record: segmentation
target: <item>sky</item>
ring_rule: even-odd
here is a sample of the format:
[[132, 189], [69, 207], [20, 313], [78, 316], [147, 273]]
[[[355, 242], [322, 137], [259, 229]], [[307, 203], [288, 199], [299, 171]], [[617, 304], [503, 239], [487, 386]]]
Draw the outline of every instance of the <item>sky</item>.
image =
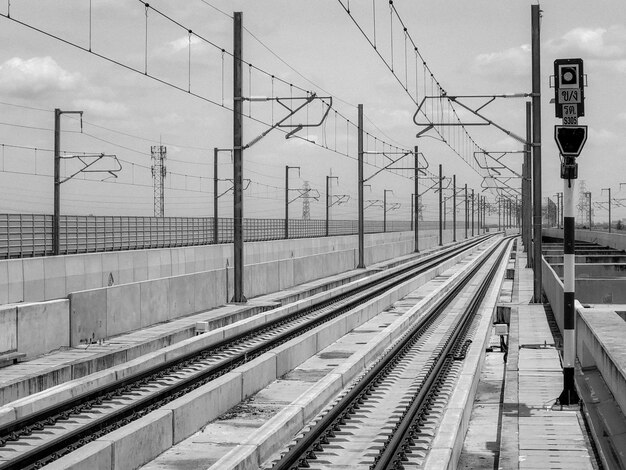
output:
[[[310, 186], [310, 218], [324, 218], [327, 176], [334, 202], [347, 195], [331, 208], [333, 219], [357, 219], [357, 104], [363, 104], [366, 155], [366, 219], [382, 219], [384, 193], [390, 205], [388, 220], [409, 220], [414, 166], [410, 155], [392, 164], [393, 172], [379, 170], [418, 145], [426, 177], [420, 179], [420, 192], [432, 185], [440, 163], [445, 176], [494, 202], [493, 180], [484, 180], [473, 152], [519, 152], [523, 145], [492, 126], [445, 127], [419, 136], [414, 116], [424, 96], [435, 96], [443, 89], [450, 96], [531, 92], [531, 2], [491, 0], [462, 1], [394, 0], [395, 14], [391, 14], [388, 1], [306, 0], [227, 1], [223, 0], [151, 0], [148, 10], [141, 1], [106, 0], [49, 2], [32, 0], [4, 1], [0, 5], [0, 213], [51, 213], [53, 204], [53, 110], [82, 111], [82, 128], [79, 114], [64, 114], [61, 119], [61, 149], [68, 158], [62, 160], [63, 180], [81, 169], [80, 155], [108, 155], [89, 168], [100, 172], [80, 173], [61, 184], [61, 212], [67, 214], [152, 216], [154, 205], [151, 165], [151, 146], [166, 146], [165, 216], [213, 216], [213, 148], [232, 149], [232, 75], [233, 11], [243, 12], [243, 96], [281, 98], [277, 100], [244, 102], [243, 142], [253, 144], [244, 151], [244, 217], [284, 218], [285, 167], [289, 165], [289, 217], [302, 218], [302, 187]], [[550, 78], [555, 58], [583, 58], [587, 78], [585, 114], [578, 122], [589, 126], [588, 141], [579, 159], [579, 188], [583, 183], [596, 204], [613, 197], [613, 219], [625, 218], [626, 194], [626, 99], [620, 85], [626, 80], [626, 9], [622, 0], [574, 1], [541, 4], [542, 162], [543, 196], [552, 198], [563, 189], [553, 128], [560, 120], [555, 119]], [[525, 98], [498, 99], [480, 111], [491, 120], [520, 136], [525, 136]], [[232, 161], [229, 152], [218, 152], [219, 216], [232, 217]], [[427, 99], [416, 122], [426, 119], [453, 122], [456, 118], [446, 101]], [[318, 97], [278, 128], [254, 142], [271, 124], [285, 118], [287, 107], [302, 104], [310, 92]], [[423, 196], [425, 219], [437, 218], [436, 196], [431, 190]], [[515, 172], [521, 172], [521, 153], [509, 153], [500, 160]], [[297, 124], [321, 122], [332, 96], [332, 107], [320, 126], [300, 129], [293, 138], [284, 138]], [[607, 220], [606, 202], [594, 208], [594, 221]], [[466, 123], [477, 121], [457, 105], [454, 110], [458, 119]], [[520, 179], [503, 170], [503, 182], [518, 189]], [[486, 102], [471, 97], [463, 102], [478, 107]]]

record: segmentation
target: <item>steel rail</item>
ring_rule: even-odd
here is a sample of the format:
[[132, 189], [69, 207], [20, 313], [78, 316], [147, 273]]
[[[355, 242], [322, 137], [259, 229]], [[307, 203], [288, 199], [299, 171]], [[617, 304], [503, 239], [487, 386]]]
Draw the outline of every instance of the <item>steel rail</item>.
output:
[[[316, 459], [316, 453], [323, 449], [323, 445], [328, 444], [328, 437], [333, 437], [348, 416], [354, 413], [364, 401], [365, 397], [370, 394], [373, 387], [384, 379], [399, 360], [425, 332], [427, 327], [437, 318], [470, 281], [496, 251], [500, 245], [493, 248], [489, 254], [469, 272], [464, 277], [460, 283], [452, 289], [411, 327], [404, 336], [402, 340], [397, 342], [382, 359], [371, 368], [354, 387], [350, 390], [318, 421], [273, 465], [272, 470], [295, 470], [309, 467], [307, 459]], [[431, 377], [433, 368], [427, 377]], [[425, 386], [420, 389], [425, 390]]]
[[442, 381], [456, 355], [451, 352], [461, 347], [458, 340], [465, 336], [490, 286], [502, 260], [507, 247], [503, 247], [493, 266], [481, 283], [477, 293], [472, 298], [463, 316], [454, 332], [446, 341], [445, 347], [440, 353], [431, 372], [426, 379], [424, 384], [396, 426], [393, 433], [372, 466], [372, 470], [398, 470], [404, 468], [402, 461], [406, 460], [406, 455], [421, 423], [422, 418], [428, 406], [429, 399], [432, 398], [434, 386]]
[[224, 360], [150, 396], [138, 400], [131, 406], [119, 409], [91, 422], [88, 426], [70, 432], [22, 454], [14, 460], [0, 461], [0, 469], [37, 468], [38, 462], [49, 462], [117, 428], [130, 422], [233, 369], [238, 366], [315, 327], [340, 315], [364, 301], [362, 292], [369, 289], [367, 298], [371, 298], [392, 287], [484, 241], [487, 237], [480, 237], [468, 243], [455, 246], [448, 249], [411, 262], [406, 266], [392, 268], [387, 276], [360, 287], [356, 287], [333, 299], [327, 300], [267, 324], [262, 327], [221, 342], [202, 351], [192, 353], [172, 363], [158, 366], [117, 383], [108, 385], [76, 397], [61, 404], [52, 406], [38, 413], [0, 428], [0, 451], [7, 442], [18, 440], [57, 422], [70, 418], [72, 414], [84, 412], [93, 406], [154, 381], [180, 367], [187, 367], [191, 361], [205, 359], [225, 349], [259, 336], [310, 314], [316, 310], [324, 310], [338, 303], [343, 303], [340, 311], [333, 309], [310, 322], [293, 326], [276, 338], [261, 341], [254, 347]]

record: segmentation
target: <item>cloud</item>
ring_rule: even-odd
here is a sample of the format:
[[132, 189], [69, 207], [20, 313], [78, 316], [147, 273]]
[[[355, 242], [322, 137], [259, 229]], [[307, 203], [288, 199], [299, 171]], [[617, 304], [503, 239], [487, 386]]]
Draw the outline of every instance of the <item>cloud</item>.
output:
[[74, 90], [83, 84], [83, 77], [78, 73], [71, 73], [60, 67], [50, 56], [44, 57], [34, 57], [30, 59], [24, 59], [17, 57], [11, 58], [0, 65], [0, 92], [23, 97], [39, 96], [52, 91], [63, 91]]
[[117, 102], [111, 102], [94, 99], [82, 99], [74, 101], [74, 105], [79, 109], [83, 110], [87, 115], [96, 116], [103, 118], [122, 118], [127, 116], [129, 109], [125, 104]]
[[626, 27], [622, 25], [615, 25], [608, 28], [596, 28], [594, 29], [581, 27], [575, 28], [567, 32], [561, 38], [547, 41], [546, 49], [552, 53], [557, 54], [564, 54], [575, 57], [581, 56], [585, 59], [595, 59], [614, 60], [626, 58]]
[[503, 51], [497, 52], [479, 54], [474, 60], [473, 69], [474, 73], [481, 75], [515, 77], [525, 77], [529, 74], [531, 59], [531, 50], [530, 45], [525, 44], [520, 46], [507, 49]]

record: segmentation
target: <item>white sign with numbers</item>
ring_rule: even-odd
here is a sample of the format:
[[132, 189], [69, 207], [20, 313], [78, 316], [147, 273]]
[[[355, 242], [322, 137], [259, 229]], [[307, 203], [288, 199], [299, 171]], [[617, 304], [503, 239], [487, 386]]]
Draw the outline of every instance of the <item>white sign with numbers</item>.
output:
[[566, 104], [562, 106], [562, 113], [563, 125], [578, 125], [578, 106], [575, 104]]

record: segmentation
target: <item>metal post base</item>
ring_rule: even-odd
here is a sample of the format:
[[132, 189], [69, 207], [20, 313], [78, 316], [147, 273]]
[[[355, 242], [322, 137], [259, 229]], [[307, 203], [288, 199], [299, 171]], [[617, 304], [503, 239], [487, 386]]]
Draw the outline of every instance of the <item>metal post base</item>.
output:
[[574, 379], [574, 368], [564, 368], [563, 372], [564, 382], [564, 389], [557, 400], [557, 405], [565, 406], [576, 405], [580, 402], [580, 398], [576, 390]]

